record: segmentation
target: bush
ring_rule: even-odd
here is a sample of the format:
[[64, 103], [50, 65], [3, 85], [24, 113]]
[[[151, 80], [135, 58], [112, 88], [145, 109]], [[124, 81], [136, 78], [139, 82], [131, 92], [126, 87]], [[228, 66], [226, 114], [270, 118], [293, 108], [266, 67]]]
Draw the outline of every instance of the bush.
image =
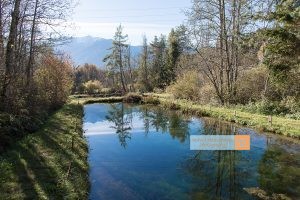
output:
[[73, 83], [72, 71], [73, 71], [71, 64], [68, 60], [56, 56], [51, 54], [48, 54], [43, 56], [40, 68], [35, 72], [34, 76], [34, 80], [36, 84], [39, 96], [38, 97], [39, 101], [44, 103], [45, 105], [55, 109], [63, 105], [67, 100], [70, 94]]
[[167, 93], [173, 94], [175, 98], [185, 99], [195, 101], [206, 103], [211, 102], [214, 98], [215, 100], [215, 93], [213, 89], [204, 79], [197, 71], [192, 70], [184, 73], [178, 77], [176, 82], [171, 85], [166, 89]]
[[300, 99], [294, 96], [287, 96], [287, 97], [283, 99], [280, 103], [280, 106], [285, 107], [287, 110], [288, 108], [289, 113], [292, 114], [300, 113]]
[[149, 95], [151, 96], [147, 96], [143, 98], [143, 103], [145, 104], [149, 104], [156, 105], [160, 104], [160, 102], [158, 98], [153, 96], [154, 95]]
[[85, 83], [84, 84], [85, 92], [91, 95], [92, 94], [100, 93], [103, 87], [102, 86], [101, 82], [96, 80], [91, 80]]
[[143, 98], [142, 97], [141, 95], [134, 93], [129, 93], [124, 97], [123, 101], [127, 103], [141, 103]]
[[154, 88], [153, 91], [154, 93], [161, 94], [165, 91], [159, 88]]
[[255, 102], [261, 100], [263, 92], [264, 92], [265, 84], [267, 78], [267, 74], [266, 69], [265, 69], [261, 67], [259, 68], [253, 68], [249, 70], [243, 71], [237, 83], [238, 87], [237, 90], [236, 101], [237, 103], [246, 104], [250, 102]]
[[277, 115], [288, 116], [286, 117], [297, 119], [299, 116], [300, 111], [298, 106], [297, 103], [290, 99], [289, 100], [281, 101], [282, 102], [274, 101], [264, 100], [254, 103], [250, 103], [244, 106], [241, 106], [241, 109], [252, 113], [258, 113], [268, 115]]
[[114, 92], [114, 90], [110, 88], [102, 88], [101, 91], [102, 94], [107, 95], [108, 95]]

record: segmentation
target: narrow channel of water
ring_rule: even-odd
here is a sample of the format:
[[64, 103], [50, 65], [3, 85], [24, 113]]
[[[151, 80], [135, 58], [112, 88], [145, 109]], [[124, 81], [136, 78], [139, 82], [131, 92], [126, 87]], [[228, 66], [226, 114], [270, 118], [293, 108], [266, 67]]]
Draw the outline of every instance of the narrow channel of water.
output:
[[[184, 116], [173, 111], [163, 110], [155, 107], [120, 104], [93, 104], [85, 106], [84, 129], [89, 145], [90, 180], [91, 184], [90, 199], [94, 200], [127, 199], [245, 199], [256, 199], [249, 193], [249, 188], [258, 187], [269, 194], [284, 194], [293, 199], [300, 199], [300, 145], [296, 143], [277, 136], [257, 133], [250, 129], [237, 127], [229, 123], [223, 123], [217, 120], [196, 118], [189, 116]], [[212, 135], [251, 134], [251, 151], [191, 151], [189, 144], [189, 135], [208, 134]]]

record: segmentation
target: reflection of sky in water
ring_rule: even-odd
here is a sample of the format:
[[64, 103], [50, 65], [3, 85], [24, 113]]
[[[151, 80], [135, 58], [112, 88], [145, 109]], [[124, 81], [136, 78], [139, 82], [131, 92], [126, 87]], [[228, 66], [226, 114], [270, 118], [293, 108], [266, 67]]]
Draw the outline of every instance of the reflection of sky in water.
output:
[[[111, 134], [115, 134], [115, 128], [111, 128], [114, 124], [106, 119], [107, 118], [100, 117], [99, 121], [94, 122], [92, 123], [87, 120], [86, 121], [88, 122], [85, 122], [83, 128], [85, 131], [85, 135], [89, 136], [92, 135], [98, 135]], [[133, 113], [133, 118], [131, 124], [130, 122], [130, 126], [132, 130], [130, 131], [131, 133], [136, 132], [141, 132], [144, 130], [144, 126], [142, 122], [143, 122], [141, 118], [139, 117], [137, 113]], [[93, 111], [93, 115], [97, 114], [95, 113], [97, 112]], [[124, 115], [124, 119], [125, 118], [129, 116]], [[100, 116], [101, 114], [103, 112], [100, 112]], [[151, 129], [154, 130], [154, 128]]]
[[[90, 149], [89, 155], [91, 188], [90, 199], [212, 199], [222, 197], [222, 199], [255, 199], [242, 189], [248, 187], [263, 187], [267, 185], [272, 185], [268, 188], [276, 192], [282, 190], [295, 196], [289, 189], [300, 183], [287, 181], [284, 189], [275, 184], [281, 184], [288, 175], [292, 176], [295, 174], [287, 174], [283, 176], [281, 171], [277, 172], [282, 179], [275, 179], [276, 175], [260, 174], [259, 168], [263, 169], [270, 163], [275, 162], [274, 166], [287, 165], [276, 157], [282, 158], [289, 153], [282, 151], [277, 152], [278, 148], [286, 145], [278, 142], [276, 138], [269, 138], [267, 143], [267, 136], [262, 134], [256, 134], [253, 130], [244, 128], [235, 128], [239, 134], [251, 134], [251, 151], [189, 151], [189, 135], [206, 134], [204, 133], [219, 134], [217, 126], [222, 125], [222, 130], [233, 133], [232, 125], [222, 124], [211, 119], [205, 120], [194, 118], [184, 118], [174, 112], [162, 111], [156, 108], [132, 107], [115, 103], [113, 108], [110, 104], [94, 104], [85, 106], [85, 115], [84, 126]], [[115, 127], [122, 128], [121, 121], [125, 127], [130, 127], [132, 129], [117, 133]], [[293, 144], [291, 149], [298, 150], [300, 146]], [[108, 120], [107, 116], [110, 111], [113, 117]], [[126, 145], [119, 144], [122, 138]], [[272, 184], [267, 183], [272, 180]], [[123, 108], [124, 113], [120, 112]], [[297, 163], [296, 168], [300, 167]]]

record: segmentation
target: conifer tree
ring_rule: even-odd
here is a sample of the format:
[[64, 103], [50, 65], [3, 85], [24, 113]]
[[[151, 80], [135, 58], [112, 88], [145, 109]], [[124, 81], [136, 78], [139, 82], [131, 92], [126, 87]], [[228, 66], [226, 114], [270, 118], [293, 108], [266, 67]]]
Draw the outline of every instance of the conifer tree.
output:
[[113, 46], [109, 49], [112, 52], [106, 56], [103, 61], [105, 62], [108, 68], [113, 74], [117, 73], [119, 80], [120, 81], [123, 93], [127, 93], [127, 88], [126, 86], [124, 69], [126, 65], [125, 63], [126, 61], [126, 53], [128, 45], [126, 43], [128, 39], [128, 35], [123, 35], [123, 26], [119, 25], [114, 36], [113, 42]]

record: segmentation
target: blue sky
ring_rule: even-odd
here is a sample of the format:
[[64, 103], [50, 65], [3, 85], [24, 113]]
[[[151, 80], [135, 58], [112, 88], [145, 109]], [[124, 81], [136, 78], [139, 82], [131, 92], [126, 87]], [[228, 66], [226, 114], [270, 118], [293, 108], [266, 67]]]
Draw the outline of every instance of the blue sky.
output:
[[190, 7], [191, 5], [191, 0], [79, 0], [79, 4], [75, 9], [71, 22], [75, 27], [67, 31], [74, 36], [86, 36], [88, 35], [96, 37], [108, 38], [112, 38], [116, 28], [121, 23], [124, 27], [124, 33], [128, 33], [129, 37], [130, 43], [134, 45], [140, 45], [142, 42], [142, 35], [146, 35], [150, 41], [155, 35], [168, 34], [171, 28], [179, 25], [184, 21], [185, 17], [182, 11]]

